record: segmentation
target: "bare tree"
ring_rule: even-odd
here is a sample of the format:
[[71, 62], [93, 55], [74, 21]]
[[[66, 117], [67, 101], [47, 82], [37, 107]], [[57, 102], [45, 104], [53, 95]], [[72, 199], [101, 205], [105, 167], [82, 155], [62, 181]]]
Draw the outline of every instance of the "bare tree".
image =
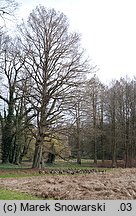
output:
[[[102, 104], [103, 106], [102, 95], [102, 91], [103, 87], [98, 78], [94, 76], [94, 77], [89, 80], [88, 81], [86, 84], [86, 89], [87, 113], [87, 118], [89, 128], [88, 133], [92, 140], [93, 146], [93, 153], [94, 163], [97, 164], [97, 159], [98, 141], [100, 138], [99, 138], [102, 134], [104, 132], [100, 131], [102, 130], [103, 122], [103, 109]], [[101, 136], [101, 141], [102, 141], [102, 137]], [[90, 144], [91, 146], [91, 143]]]
[[116, 81], [112, 82], [112, 86], [108, 89], [108, 94], [107, 109], [109, 125], [111, 130], [110, 131], [110, 136], [112, 152], [112, 167], [116, 167], [117, 165], [117, 158], [124, 159], [125, 165], [125, 167], [131, 166], [131, 161], [133, 157], [132, 153], [134, 149], [135, 141], [134, 123], [135, 113], [135, 95], [134, 91], [135, 87], [134, 82], [130, 82], [130, 80], [120, 79], [120, 81]]
[[6, 26], [6, 21], [9, 20], [7, 21], [12, 20], [12, 22], [14, 17], [15, 19], [14, 15], [15, 17], [15, 12], [17, 9], [19, 5], [16, 0], [1, 0], [0, 3], [0, 49], [1, 51], [2, 43], [3, 38], [2, 40], [2, 38], [4, 34], [4, 26]]
[[[71, 132], [73, 134], [75, 135], [74, 136], [72, 135], [74, 139], [72, 146], [73, 149], [75, 149], [75, 151], [77, 158], [77, 164], [81, 164], [81, 160], [82, 154], [81, 156], [82, 131], [82, 126], [85, 120], [86, 113], [85, 100], [86, 100], [85, 93], [84, 82], [81, 82], [80, 85], [76, 86], [74, 90], [69, 95], [69, 99], [65, 107], [67, 107], [67, 115], [68, 115], [70, 119], [69, 120], [69, 132], [70, 132], [69, 136], [71, 136]], [[73, 128], [74, 130], [74, 134], [73, 132]]]
[[21, 70], [24, 63], [24, 62], [21, 61], [21, 51], [18, 45], [18, 39], [13, 40], [8, 36], [6, 36], [2, 48], [2, 52], [0, 66], [1, 77], [3, 78], [1, 82], [2, 83], [1, 88], [0, 96], [0, 100], [4, 101], [5, 105], [4, 112], [4, 121], [3, 125], [2, 142], [2, 150], [3, 152], [2, 157], [2, 161], [5, 163], [10, 162], [12, 161], [11, 157], [12, 158], [11, 154], [12, 150], [14, 129], [14, 118], [15, 104], [17, 100], [16, 93], [17, 83], [19, 80], [19, 75]]
[[22, 24], [20, 27], [24, 42], [24, 50], [27, 56], [25, 65], [29, 78], [30, 78], [29, 89], [27, 93], [27, 98], [31, 105], [34, 109], [37, 115], [36, 119], [37, 133], [35, 134], [36, 140], [34, 158], [33, 163], [33, 167], [39, 167], [42, 156], [42, 151], [45, 134], [47, 132], [60, 116], [63, 110], [62, 105], [64, 104], [66, 95], [68, 95], [69, 90], [75, 85], [83, 74], [89, 70], [88, 63], [84, 56], [84, 51], [80, 47], [80, 35], [76, 33], [69, 33], [68, 30], [69, 25], [66, 16], [62, 13], [57, 12], [53, 9], [48, 10], [41, 6], [33, 10], [29, 17], [27, 24]]
[[1, 0], [0, 3], [1, 3], [0, 8], [0, 16], [3, 20], [8, 19], [9, 19], [9, 17], [14, 15], [15, 10], [18, 8], [18, 4], [16, 0]]

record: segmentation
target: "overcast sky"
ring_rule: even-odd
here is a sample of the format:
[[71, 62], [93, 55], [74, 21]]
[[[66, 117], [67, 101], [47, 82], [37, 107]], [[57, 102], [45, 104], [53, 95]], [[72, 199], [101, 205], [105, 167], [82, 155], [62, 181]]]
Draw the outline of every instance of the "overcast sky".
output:
[[97, 74], [102, 82], [106, 83], [110, 81], [115, 78], [118, 79], [127, 75], [131, 77], [136, 74], [136, 0], [18, 0], [21, 4], [19, 11], [19, 17], [27, 17], [33, 8], [40, 4], [45, 6], [49, 8], [54, 8], [66, 14], [70, 21], [71, 28], [81, 33], [82, 35], [82, 45], [86, 50], [90, 58], [100, 69]]

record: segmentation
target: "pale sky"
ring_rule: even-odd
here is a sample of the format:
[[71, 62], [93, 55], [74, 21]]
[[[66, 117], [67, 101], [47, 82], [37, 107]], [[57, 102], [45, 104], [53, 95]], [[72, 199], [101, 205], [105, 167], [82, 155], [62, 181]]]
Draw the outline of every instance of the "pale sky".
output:
[[20, 17], [27, 17], [33, 8], [40, 4], [49, 8], [54, 8], [66, 14], [70, 22], [71, 29], [77, 31], [82, 34], [82, 47], [85, 48], [87, 53], [92, 60], [100, 69], [97, 75], [102, 82], [107, 83], [113, 79], [118, 79], [121, 77], [126, 77], [126, 75], [133, 77], [136, 73], [136, 0], [17, 0], [23, 5], [21, 5], [18, 13]]

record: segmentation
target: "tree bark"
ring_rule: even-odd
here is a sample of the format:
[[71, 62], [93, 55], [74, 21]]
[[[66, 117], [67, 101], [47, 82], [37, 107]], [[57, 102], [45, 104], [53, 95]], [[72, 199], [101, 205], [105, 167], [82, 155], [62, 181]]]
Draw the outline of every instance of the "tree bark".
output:
[[42, 160], [42, 153], [43, 141], [44, 139], [40, 136], [38, 136], [36, 140], [35, 147], [34, 155], [32, 168], [40, 168]]

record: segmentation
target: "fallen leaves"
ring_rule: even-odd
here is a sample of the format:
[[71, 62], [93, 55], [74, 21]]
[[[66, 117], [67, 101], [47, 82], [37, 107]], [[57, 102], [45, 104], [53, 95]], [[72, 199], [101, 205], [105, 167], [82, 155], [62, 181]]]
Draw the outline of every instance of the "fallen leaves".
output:
[[104, 173], [94, 172], [88, 174], [86, 173], [80, 174], [74, 173], [74, 175], [68, 174], [62, 175], [54, 174], [46, 175], [31, 177], [27, 177], [15, 179], [4, 179], [4, 181], [0, 178], [0, 187], [5, 188], [26, 192], [39, 196], [46, 199], [53, 198], [51, 199], [78, 200], [90, 200], [121, 199], [136, 199], [136, 168], [131, 169], [115, 169], [112, 171]]

